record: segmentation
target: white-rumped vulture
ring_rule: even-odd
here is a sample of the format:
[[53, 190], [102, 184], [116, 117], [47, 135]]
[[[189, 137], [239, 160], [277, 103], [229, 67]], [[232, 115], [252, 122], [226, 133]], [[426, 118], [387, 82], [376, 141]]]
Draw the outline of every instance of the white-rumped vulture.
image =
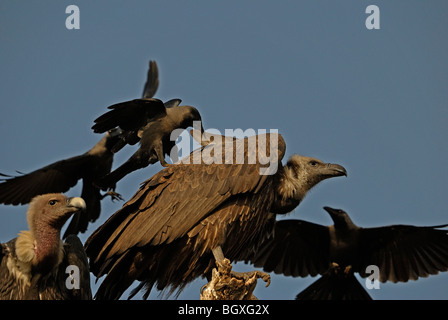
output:
[[111, 171], [113, 159], [113, 154], [111, 149], [119, 139], [120, 129], [114, 129], [107, 132], [99, 142], [91, 149], [81, 155], [56, 162], [27, 174], [9, 178], [0, 183], [0, 203], [8, 205], [17, 205], [29, 203], [34, 196], [50, 193], [62, 193], [67, 191], [78, 183], [79, 180], [83, 180], [81, 196], [85, 201], [87, 207], [84, 211], [75, 213], [64, 235], [64, 239], [67, 235], [86, 231], [89, 222], [93, 222], [99, 217], [101, 210], [101, 201], [106, 195], [110, 195], [114, 199], [121, 198], [118, 194], [110, 192], [102, 195], [97, 184], [98, 179], [102, 177]]
[[20, 232], [17, 238], [1, 244], [0, 259], [0, 300], [52, 300], [91, 299], [90, 277], [87, 258], [82, 243], [76, 235], [69, 235], [63, 244], [60, 238], [61, 228], [70, 216], [75, 213], [86, 209], [86, 204], [82, 198], [68, 198], [62, 194], [46, 194], [35, 197], [29, 204], [27, 215], [29, 230]]
[[[284, 167], [281, 162], [285, 152], [286, 145], [281, 135], [271, 133], [256, 136], [255, 145], [253, 137], [242, 140], [228, 140], [236, 143], [222, 147], [213, 143], [197, 149], [187, 158], [162, 170], [143, 183], [135, 195], [90, 236], [85, 245], [87, 255], [90, 259], [91, 272], [98, 277], [107, 274], [96, 294], [96, 299], [118, 299], [134, 280], [140, 281], [140, 285], [132, 292], [131, 297], [141, 289], [146, 288], [143, 298], [147, 298], [153, 286], [160, 290], [180, 292], [188, 283], [198, 277], [209, 276], [216, 261], [222, 261], [222, 254], [231, 261], [242, 260], [252, 254], [262, 240], [271, 233], [275, 220], [275, 214], [288, 213], [300, 203], [310, 189], [324, 179], [346, 175], [346, 171], [341, 165], [324, 163], [317, 159], [296, 155], [292, 155]], [[278, 170], [263, 171], [268, 168], [273, 168]], [[269, 151], [263, 156], [262, 149]]]
[[127, 144], [133, 145], [140, 141], [140, 147], [126, 162], [103, 178], [99, 184], [104, 190], [115, 189], [116, 183], [129, 173], [160, 161], [161, 165], [166, 167], [165, 154], [174, 157], [173, 162], [177, 161], [177, 153], [175, 143], [176, 138], [172, 137], [173, 131], [177, 129], [185, 129], [193, 126], [194, 121], [202, 121], [198, 110], [191, 106], [179, 106], [181, 99], [173, 99], [164, 103], [160, 100], [153, 98], [159, 84], [157, 63], [150, 61], [147, 77], [143, 92], [142, 98], [115, 104], [108, 107], [109, 111], [97, 118], [92, 128], [95, 133], [102, 133], [113, 128], [118, 127], [123, 131], [120, 142], [112, 149], [115, 153]]
[[[346, 212], [328, 207], [324, 207], [334, 222], [332, 226], [324, 226], [300, 220], [285, 220], [277, 221], [274, 230], [274, 236], [264, 242], [257, 251], [256, 256], [249, 260], [266, 271], [296, 277], [314, 276], [325, 273], [336, 264], [341, 271], [347, 274], [355, 272], [364, 277], [371, 277], [371, 270], [366, 270], [369, 265], [377, 266], [379, 272], [377, 281], [405, 282], [432, 275], [448, 270], [448, 230], [443, 230], [448, 224], [435, 226], [394, 225], [370, 228], [362, 228], [354, 224]], [[331, 279], [325, 283], [330, 283], [335, 279]], [[357, 279], [346, 277], [351, 281]]]

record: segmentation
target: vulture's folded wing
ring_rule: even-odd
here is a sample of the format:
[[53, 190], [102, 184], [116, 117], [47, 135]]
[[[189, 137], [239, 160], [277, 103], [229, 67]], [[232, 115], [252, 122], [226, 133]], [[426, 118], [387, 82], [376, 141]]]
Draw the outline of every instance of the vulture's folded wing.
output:
[[[215, 211], [226, 205], [226, 201], [233, 196], [256, 193], [266, 186], [267, 181], [271, 181], [271, 176], [260, 174], [260, 164], [216, 164], [192, 163], [173, 165], [159, 172], [151, 178], [145, 181], [135, 195], [90, 236], [86, 243], [86, 250], [91, 260], [92, 272], [96, 273], [104, 262], [114, 256], [119, 256], [130, 248], [169, 243], [185, 235], [191, 231], [195, 232], [200, 228], [201, 222]], [[279, 150], [276, 158], [280, 163], [284, 154], [284, 148]], [[251, 210], [250, 206], [244, 205], [244, 210]]]

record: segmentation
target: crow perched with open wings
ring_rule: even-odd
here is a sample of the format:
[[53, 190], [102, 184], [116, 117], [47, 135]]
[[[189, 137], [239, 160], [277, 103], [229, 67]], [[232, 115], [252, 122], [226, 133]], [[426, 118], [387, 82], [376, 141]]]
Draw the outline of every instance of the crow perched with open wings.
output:
[[[222, 260], [222, 254], [231, 261], [240, 260], [253, 253], [257, 246], [272, 230], [275, 220], [275, 215], [290, 212], [300, 203], [310, 189], [324, 179], [346, 175], [346, 171], [341, 165], [324, 163], [317, 159], [296, 155], [292, 155], [284, 167], [281, 162], [285, 152], [286, 145], [281, 135], [276, 134], [256, 135], [255, 145], [250, 143], [254, 139], [230, 140], [237, 143], [222, 147], [218, 144], [208, 144], [196, 150], [187, 158], [162, 170], [146, 181], [129, 201], [90, 236], [85, 245], [90, 261], [91, 272], [98, 277], [108, 274], [95, 295], [99, 299], [118, 299], [135, 279], [141, 282], [132, 294], [146, 287], [144, 298], [147, 298], [153, 286], [160, 290], [180, 291], [187, 284], [198, 277], [209, 275], [216, 261]], [[261, 149], [268, 150], [269, 156], [262, 157]], [[237, 161], [242, 154], [244, 161]], [[267, 168], [275, 170], [262, 171]]]
[[[255, 266], [262, 267], [266, 271], [297, 277], [313, 276], [326, 273], [336, 263], [341, 271], [346, 273], [348, 278], [349, 274], [357, 271], [363, 278], [372, 275], [365, 269], [370, 265], [377, 265], [379, 272], [378, 281], [405, 282], [448, 270], [448, 231], [443, 229], [448, 225], [428, 226], [395, 225], [371, 228], [362, 228], [354, 224], [346, 212], [328, 207], [324, 207], [333, 220], [334, 225], [324, 226], [300, 220], [282, 220], [276, 222], [273, 236], [263, 242], [255, 256], [250, 259]], [[335, 278], [327, 277], [327, 283], [330, 287], [321, 286], [313, 294], [322, 294], [322, 290], [326, 289], [330, 294], [332, 290], [341, 288], [331, 288], [331, 283]], [[303, 294], [300, 298], [313, 298]], [[349, 282], [356, 279], [349, 276]]]
[[[100, 178], [109, 173], [112, 167], [113, 157], [113, 153], [111, 149], [119, 139], [120, 129], [112, 129], [106, 133], [100, 141], [92, 148], [83, 154], [78, 156], [58, 161], [30, 173], [4, 179], [0, 186], [0, 203], [8, 205], [16, 205], [29, 203], [31, 199], [38, 195], [50, 193], [62, 193], [67, 191], [78, 183], [81, 179], [83, 183], [81, 196], [85, 201], [87, 206], [86, 210], [75, 213], [64, 235], [64, 239], [67, 235], [86, 231], [89, 222], [93, 222], [99, 217], [101, 210], [101, 200], [106, 196], [101, 194], [100, 189], [97, 184]], [[111, 195], [113, 199], [119, 198], [119, 195], [114, 193], [108, 193], [105, 195]]]
[[92, 128], [95, 133], [102, 133], [113, 128], [118, 127], [123, 131], [120, 142], [113, 148], [113, 152], [117, 152], [126, 144], [133, 145], [140, 141], [140, 147], [126, 162], [102, 179], [98, 184], [104, 189], [114, 189], [117, 182], [129, 173], [160, 161], [163, 166], [167, 166], [165, 155], [176, 157], [175, 141], [177, 137], [172, 137], [172, 133], [177, 129], [185, 129], [193, 126], [194, 121], [202, 121], [199, 111], [191, 106], [179, 106], [181, 99], [173, 99], [164, 103], [158, 99], [152, 98], [159, 85], [157, 64], [151, 60], [142, 98], [115, 104], [107, 107], [111, 110], [97, 118]]

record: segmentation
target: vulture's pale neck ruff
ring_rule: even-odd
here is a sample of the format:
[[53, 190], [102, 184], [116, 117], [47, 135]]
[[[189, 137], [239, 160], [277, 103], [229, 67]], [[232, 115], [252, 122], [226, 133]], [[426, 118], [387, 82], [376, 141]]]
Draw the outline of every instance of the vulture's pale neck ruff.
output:
[[68, 198], [61, 194], [50, 194], [36, 197], [30, 202], [27, 214], [28, 225], [30, 230], [20, 232], [16, 240], [15, 247], [16, 259], [8, 259], [8, 267], [17, 280], [21, 281], [23, 286], [29, 286], [32, 277], [35, 275], [41, 276], [53, 271], [61, 263], [64, 256], [63, 243], [60, 237], [61, 228], [68, 219], [74, 212], [85, 209], [85, 201], [81, 198]]
[[284, 166], [284, 173], [282, 177], [282, 182], [279, 186], [279, 193], [285, 201], [287, 199], [295, 200], [299, 202], [305, 197], [308, 190], [306, 186], [306, 180], [303, 180], [303, 176], [302, 178], [297, 177], [295, 169], [291, 166]]

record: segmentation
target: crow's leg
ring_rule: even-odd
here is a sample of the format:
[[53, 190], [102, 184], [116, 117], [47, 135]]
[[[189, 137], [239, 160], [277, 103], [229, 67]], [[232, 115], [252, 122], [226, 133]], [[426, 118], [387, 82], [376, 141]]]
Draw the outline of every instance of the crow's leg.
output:
[[128, 160], [119, 167], [113, 171], [103, 177], [96, 182], [97, 186], [104, 190], [111, 190], [109, 189], [115, 190], [117, 182], [123, 178], [128, 174], [132, 172], [145, 167], [149, 165], [147, 161], [148, 156], [146, 152], [144, 152], [139, 148]]

